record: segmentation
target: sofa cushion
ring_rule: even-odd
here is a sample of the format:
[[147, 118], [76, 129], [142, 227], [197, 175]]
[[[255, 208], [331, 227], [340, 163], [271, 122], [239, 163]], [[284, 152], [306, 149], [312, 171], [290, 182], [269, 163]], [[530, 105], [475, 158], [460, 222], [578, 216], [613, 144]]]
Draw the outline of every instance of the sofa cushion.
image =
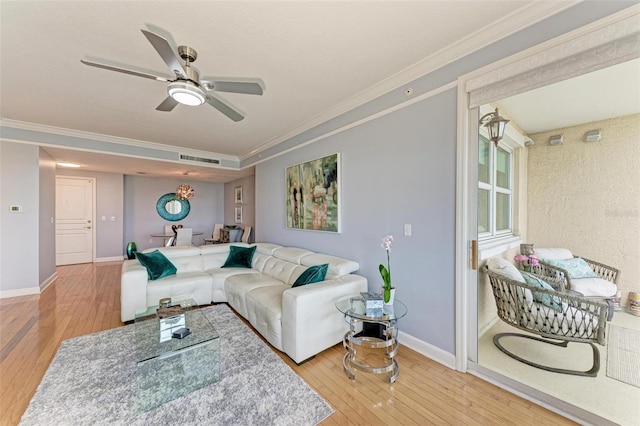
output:
[[149, 280], [155, 280], [166, 276], [175, 274], [177, 270], [171, 261], [156, 249], [155, 251], [148, 253], [143, 253], [135, 252], [135, 255], [139, 262], [146, 268]]
[[586, 261], [578, 257], [579, 258], [574, 258], [562, 260], [550, 259], [544, 259], [544, 261], [551, 265], [564, 269], [568, 272], [570, 279], [589, 278], [597, 278], [598, 276], [591, 268]]
[[225, 282], [225, 291], [228, 303], [232, 307], [244, 318], [248, 318], [248, 311], [246, 301], [247, 294], [253, 290], [261, 287], [272, 286], [282, 286], [283, 282], [266, 274], [258, 273], [253, 274], [239, 274], [228, 277]]
[[282, 326], [281, 322], [282, 312], [282, 294], [291, 287], [284, 285], [275, 285], [257, 288], [251, 291], [247, 294], [246, 299], [248, 314], [247, 318], [251, 325], [275, 347], [279, 350], [283, 350], [282, 343]]
[[358, 270], [359, 266], [358, 262], [342, 258], [320, 253], [315, 253], [303, 257], [300, 262], [303, 266], [312, 266], [324, 264], [328, 264], [327, 276], [326, 279], [331, 279], [352, 273]]
[[251, 247], [229, 246], [229, 254], [226, 261], [222, 266], [222, 268], [234, 267], [238, 267], [251, 268], [252, 264], [252, 259], [254, 254], [256, 250], [255, 246]]
[[146, 299], [147, 306], [153, 306], [158, 305], [161, 298], [167, 297], [171, 297], [174, 302], [191, 299], [194, 299], [198, 305], [205, 305], [211, 303], [211, 277], [207, 273], [193, 271], [164, 277], [148, 283], [146, 291]]
[[273, 250], [273, 256], [291, 263], [297, 264], [301, 264], [301, 259], [306, 256], [313, 254], [314, 253], [308, 250], [295, 247], [281, 247]]
[[312, 266], [306, 269], [296, 280], [291, 287], [297, 287], [303, 285], [319, 282], [324, 280], [327, 274], [328, 264], [318, 265]]

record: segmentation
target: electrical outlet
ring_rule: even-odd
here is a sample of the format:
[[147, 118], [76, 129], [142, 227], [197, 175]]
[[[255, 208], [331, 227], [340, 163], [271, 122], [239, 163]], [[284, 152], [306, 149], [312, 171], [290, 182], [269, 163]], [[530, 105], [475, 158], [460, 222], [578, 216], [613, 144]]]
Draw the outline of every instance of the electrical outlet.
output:
[[411, 236], [412, 229], [412, 225], [410, 224], [405, 224], [404, 227], [404, 236]]

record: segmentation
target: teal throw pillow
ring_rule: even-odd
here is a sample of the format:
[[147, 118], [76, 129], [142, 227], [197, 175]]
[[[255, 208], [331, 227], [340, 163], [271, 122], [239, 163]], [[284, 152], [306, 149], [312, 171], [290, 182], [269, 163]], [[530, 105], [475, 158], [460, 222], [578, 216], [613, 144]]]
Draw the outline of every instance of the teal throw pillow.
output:
[[[561, 300], [559, 297], [541, 293], [537, 292], [533, 292], [534, 300], [557, 311], [562, 312], [562, 305]], [[554, 290], [552, 286], [536, 276], [526, 272], [522, 272], [522, 275], [526, 282], [528, 284], [535, 287], [538, 287], [549, 290]]]
[[312, 266], [307, 269], [297, 278], [292, 287], [295, 287], [318, 282], [324, 281], [328, 268], [328, 264], [318, 265]]
[[135, 256], [142, 265], [147, 269], [148, 277], [150, 280], [154, 280], [171, 275], [176, 274], [177, 269], [162, 253], [157, 250], [149, 253], [143, 253], [135, 252]]
[[225, 262], [222, 266], [222, 268], [238, 267], [239, 268], [251, 268], [252, 260], [254, 254], [257, 246], [250, 247], [230, 246], [230, 251], [228, 256]]
[[585, 260], [581, 258], [577, 257], [572, 259], [562, 260], [544, 259], [545, 262], [549, 264], [566, 270], [569, 274], [569, 278], [573, 279], [586, 278], [598, 278], [598, 275], [593, 271]]

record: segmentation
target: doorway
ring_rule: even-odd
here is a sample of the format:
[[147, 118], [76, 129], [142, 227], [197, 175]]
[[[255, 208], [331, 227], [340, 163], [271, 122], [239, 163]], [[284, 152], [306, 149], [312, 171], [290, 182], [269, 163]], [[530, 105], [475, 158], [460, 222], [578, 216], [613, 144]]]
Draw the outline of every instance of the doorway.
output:
[[55, 229], [56, 237], [56, 266], [93, 262], [94, 256], [94, 238], [95, 230], [94, 222], [95, 178], [67, 177], [56, 177], [55, 211], [56, 219]]
[[[622, 52], [617, 41], [629, 37], [634, 27], [628, 25], [633, 13], [626, 11], [605, 21], [598, 21], [550, 42], [523, 52], [499, 64], [494, 64], [460, 78], [458, 102], [458, 191], [457, 244], [459, 248], [457, 254], [456, 367], [462, 371], [468, 371], [511, 391], [520, 394], [537, 403], [584, 421], [604, 424], [608, 421], [594, 413], [593, 407], [580, 408], [562, 397], [554, 397], [545, 391], [540, 391], [519, 377], [497, 374], [478, 357], [479, 335], [483, 335], [483, 325], [478, 321], [490, 303], [479, 305], [478, 300], [488, 294], [479, 294], [483, 288], [478, 283], [477, 258], [473, 248], [479, 234], [477, 213], [482, 201], [478, 199], [479, 175], [478, 154], [478, 107], [522, 93], [627, 61], [638, 55], [631, 52]], [[535, 228], [537, 235], [527, 236], [527, 199], [522, 202], [512, 201], [525, 207], [523, 211], [514, 213], [514, 237], [522, 236], [522, 240], [500, 241], [479, 255], [481, 259], [499, 255], [510, 260], [518, 251], [519, 243], [532, 243], [526, 237], [542, 241], [541, 227]], [[606, 58], [602, 55], [591, 55], [586, 47], [596, 47], [610, 54]], [[565, 109], [565, 115], [573, 111], [562, 101], [556, 103]], [[517, 219], [524, 213], [523, 229], [518, 229]], [[554, 101], [548, 101], [547, 106], [537, 111], [545, 111], [555, 106]], [[637, 44], [630, 43], [630, 48], [637, 49]], [[583, 93], [593, 93], [593, 86]], [[542, 139], [534, 144], [542, 147]], [[536, 219], [540, 219], [543, 215], [537, 212]], [[581, 389], [579, 383], [571, 389]], [[563, 383], [570, 381], [560, 377]], [[601, 370], [600, 375], [605, 376], [605, 371]], [[546, 135], [545, 148], [549, 140]], [[580, 49], [569, 47], [579, 45]], [[579, 63], [583, 68], [576, 68]]]

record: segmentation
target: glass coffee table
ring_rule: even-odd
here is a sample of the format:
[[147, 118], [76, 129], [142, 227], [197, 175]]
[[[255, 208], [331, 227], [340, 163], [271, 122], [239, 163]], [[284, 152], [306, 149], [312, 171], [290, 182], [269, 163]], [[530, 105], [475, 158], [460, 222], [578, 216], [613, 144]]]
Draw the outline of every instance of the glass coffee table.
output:
[[[215, 382], [219, 380], [219, 336], [215, 329], [193, 300], [174, 302], [171, 306], [180, 311], [164, 318], [159, 318], [157, 305], [135, 313], [135, 334], [137, 367], [136, 404], [137, 412], [144, 412]], [[191, 333], [182, 339], [172, 337], [173, 332], [181, 328], [188, 328]]]
[[[399, 365], [395, 357], [398, 350], [397, 329], [397, 320], [407, 315], [407, 307], [395, 298], [393, 305], [383, 305], [382, 309], [366, 310], [365, 301], [361, 294], [353, 294], [341, 298], [336, 301], [336, 308], [343, 314], [349, 328], [343, 339], [343, 344], [347, 352], [343, 358], [343, 368], [350, 379], [355, 380], [355, 369], [366, 372], [376, 374], [390, 373], [389, 382], [394, 383], [399, 373]], [[379, 350], [383, 352], [382, 361], [379, 357], [357, 358], [357, 352], [365, 352], [361, 349], [368, 349]], [[367, 333], [367, 325], [373, 325]], [[369, 361], [381, 361], [375, 364]], [[361, 333], [360, 328], [365, 329]]]

